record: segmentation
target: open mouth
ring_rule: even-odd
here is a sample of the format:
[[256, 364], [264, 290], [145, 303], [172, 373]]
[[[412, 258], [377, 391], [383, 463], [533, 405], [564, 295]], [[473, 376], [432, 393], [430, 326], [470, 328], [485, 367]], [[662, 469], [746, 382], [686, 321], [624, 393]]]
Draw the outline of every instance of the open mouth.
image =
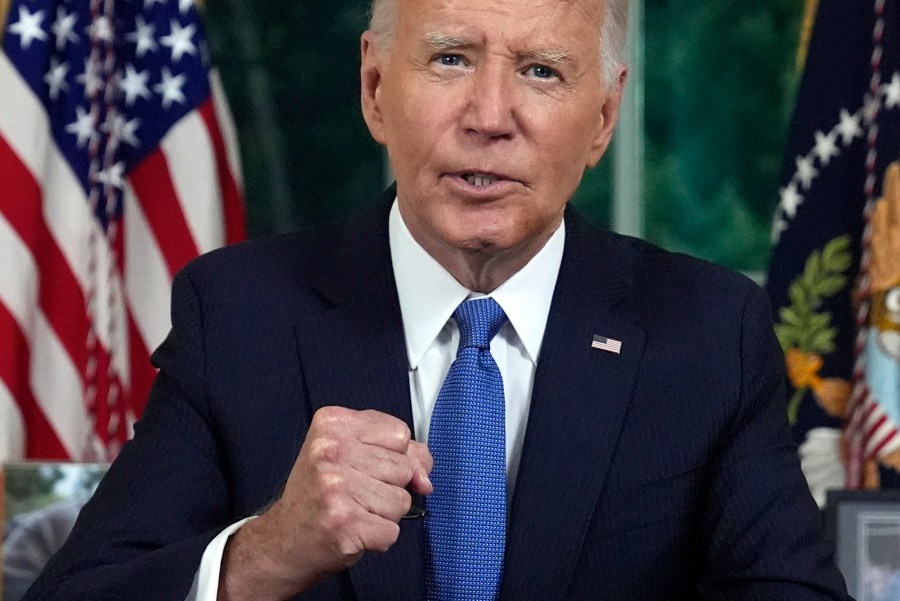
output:
[[471, 185], [478, 186], [487, 186], [496, 182], [499, 178], [494, 175], [475, 173], [469, 173], [465, 174], [461, 174], [464, 180]]

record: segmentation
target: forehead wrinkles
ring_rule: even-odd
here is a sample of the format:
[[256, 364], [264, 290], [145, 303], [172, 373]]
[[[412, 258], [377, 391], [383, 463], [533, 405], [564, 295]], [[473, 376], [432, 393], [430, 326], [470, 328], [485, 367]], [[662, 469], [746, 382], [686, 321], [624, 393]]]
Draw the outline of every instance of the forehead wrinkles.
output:
[[[508, 11], [482, 7], [474, 8], [450, 2], [446, 3], [424, 19], [419, 28], [424, 31], [418, 41], [433, 50], [448, 50], [456, 48], [489, 47], [502, 47], [515, 55], [558, 63], [568, 62], [574, 59], [573, 50], [580, 44], [565, 27], [559, 27], [569, 19], [583, 19], [586, 15], [570, 12], [569, 6], [560, 7], [561, 0], [549, 0], [536, 5], [528, 6], [528, 10]], [[497, 17], [499, 12], [508, 15], [512, 22], [507, 25], [503, 20], [491, 19], [487, 28], [483, 22], [474, 22], [466, 16], [472, 13], [491, 13]], [[460, 18], [453, 18], [458, 10]]]
[[607, 0], [556, 0], [556, 1], [569, 6], [583, 16], [587, 21], [599, 24], [602, 20], [604, 16]]

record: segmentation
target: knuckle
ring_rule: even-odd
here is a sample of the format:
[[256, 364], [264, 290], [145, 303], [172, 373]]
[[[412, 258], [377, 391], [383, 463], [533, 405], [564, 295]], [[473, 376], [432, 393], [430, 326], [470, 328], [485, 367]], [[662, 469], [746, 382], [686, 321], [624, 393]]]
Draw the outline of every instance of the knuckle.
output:
[[346, 478], [341, 474], [330, 471], [323, 471], [318, 472], [316, 480], [317, 487], [324, 495], [326, 499], [339, 497], [344, 492], [345, 488]]
[[406, 423], [397, 419], [393, 424], [386, 429], [385, 434], [390, 443], [391, 449], [407, 451], [412, 437], [409, 427]]
[[341, 458], [342, 452], [340, 442], [331, 438], [325, 437], [318, 437], [309, 441], [310, 449], [310, 456], [314, 463], [332, 463], [336, 462]]
[[343, 538], [337, 542], [337, 551], [345, 561], [355, 558], [361, 552], [364, 550], [363, 545], [354, 538], [348, 538]]
[[346, 408], [338, 406], [326, 406], [317, 410], [313, 418], [313, 422], [324, 427], [334, 427], [343, 421], [346, 417], [348, 410]]
[[412, 438], [412, 434], [410, 429], [408, 425], [404, 422], [398, 420], [398, 424], [396, 428], [395, 436], [398, 442], [408, 444]]
[[347, 539], [346, 532], [352, 526], [353, 520], [352, 514], [348, 509], [345, 504], [338, 502], [332, 502], [326, 506], [322, 520], [322, 522], [326, 529], [336, 534], [339, 540]]

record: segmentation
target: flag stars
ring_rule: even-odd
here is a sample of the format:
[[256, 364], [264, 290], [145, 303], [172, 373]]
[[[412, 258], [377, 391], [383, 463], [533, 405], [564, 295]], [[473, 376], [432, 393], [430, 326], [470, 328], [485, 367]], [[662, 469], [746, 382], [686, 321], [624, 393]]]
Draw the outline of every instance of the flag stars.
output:
[[179, 61], [184, 54], [196, 55], [198, 49], [191, 39], [196, 32], [196, 28], [193, 24], [183, 27], [174, 19], [170, 21], [171, 25], [171, 33], [159, 39], [161, 44], [171, 49], [173, 63]]
[[857, 137], [862, 136], [861, 119], [859, 113], [851, 115], [846, 109], [842, 109], [840, 115], [840, 121], [837, 127], [837, 132], [841, 135], [843, 146], [848, 146]]
[[89, 58], [85, 58], [85, 67], [83, 72], [76, 77], [76, 81], [84, 86], [85, 90], [84, 94], [85, 98], [90, 98], [96, 93], [100, 91], [103, 87], [102, 79], [99, 75], [97, 66]]
[[136, 149], [141, 144], [135, 133], [141, 124], [141, 120], [137, 118], [129, 120], [117, 113], [116, 115], [108, 117], [107, 122], [100, 127], [104, 130], [109, 133], [114, 144], [123, 141]]
[[76, 135], [78, 148], [82, 148], [89, 142], [93, 141], [96, 137], [96, 132], [94, 126], [95, 116], [91, 113], [87, 113], [83, 106], [76, 106], [76, 121], [65, 126], [65, 132]]
[[166, 0], [144, 0], [144, 11], [152, 9], [155, 4], [160, 4], [164, 5]]
[[193, 0], [179, 0], [179, 12], [182, 14], [186, 14], [189, 10], [193, 4]]
[[20, 47], [27, 49], [30, 47], [32, 41], [36, 40], [45, 41], [47, 38], [47, 33], [40, 27], [44, 17], [44, 11], [40, 10], [31, 14], [25, 6], [19, 5], [19, 20], [8, 27], [9, 33], [20, 36]]
[[114, 187], [120, 190], [124, 187], [124, 181], [123, 177], [125, 168], [124, 163], [120, 161], [105, 169], [97, 173], [95, 177], [97, 181], [105, 187]]
[[158, 47], [155, 37], [155, 26], [151, 24], [147, 24], [139, 14], [136, 18], [136, 30], [126, 35], [126, 39], [136, 44], [136, 54], [137, 58], [143, 58], [146, 53], [155, 51]]
[[74, 43], [78, 41], [79, 37], [74, 31], [78, 16], [74, 13], [67, 14], [64, 8], [60, 6], [57, 10], [57, 18], [52, 27], [56, 42], [56, 47], [58, 51], [63, 50], [68, 43]]
[[796, 176], [799, 180], [804, 190], [809, 190], [814, 179], [818, 176], [819, 172], [814, 166], [812, 158], [800, 156], [796, 158]]
[[892, 109], [900, 105], [900, 73], [894, 73], [894, 74], [889, 84], [882, 86], [882, 90], [886, 96], [885, 101], [885, 107], [888, 109]]
[[92, 39], [98, 40], [110, 44], [114, 39], [114, 31], [112, 22], [107, 16], [98, 16], [87, 29], [88, 32]]
[[780, 188], [780, 205], [787, 216], [793, 218], [796, 214], [797, 208], [802, 204], [804, 200], [803, 196], [799, 194], [795, 183], [792, 183], [784, 188]]
[[841, 154], [836, 145], [837, 133], [833, 131], [826, 135], [820, 131], [816, 131], [815, 136], [816, 140], [814, 152], [822, 165], [827, 166], [832, 158]]
[[58, 99], [60, 92], [68, 89], [68, 84], [65, 80], [69, 70], [68, 63], [59, 64], [58, 58], [54, 55], [51, 60], [50, 70], [44, 75], [44, 81], [48, 84], [49, 90], [49, 97], [54, 101]]
[[150, 75], [149, 71], [143, 71], [139, 72], [130, 64], [126, 66], [126, 71], [124, 76], [118, 83], [119, 87], [125, 94], [125, 102], [127, 106], [133, 106], [137, 98], [140, 97], [146, 100], [150, 99], [151, 93], [147, 85]]
[[174, 101], [180, 104], [187, 102], [182, 89], [186, 81], [186, 76], [183, 74], [173, 76], [167, 67], [162, 67], [162, 81], [158, 84], [154, 86], [153, 90], [162, 95], [162, 108], [168, 110]]

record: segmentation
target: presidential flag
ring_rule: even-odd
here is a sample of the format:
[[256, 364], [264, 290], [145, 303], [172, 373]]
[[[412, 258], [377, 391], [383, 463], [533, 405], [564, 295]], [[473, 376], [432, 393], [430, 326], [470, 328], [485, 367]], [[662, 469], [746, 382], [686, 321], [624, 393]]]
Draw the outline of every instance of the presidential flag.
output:
[[167, 335], [169, 294], [173, 275], [195, 255], [245, 237], [238, 157], [227, 109], [209, 71], [208, 52], [196, 9], [190, 0], [13, 0], [8, 3], [0, 55], [0, 423], [0, 458], [108, 460], [114, 457], [142, 409], [154, 373], [148, 355]]
[[897, 482], [900, 456], [900, 202], [900, 0], [819, 0], [787, 149], [787, 156], [773, 228], [774, 248], [767, 285], [775, 307], [776, 330], [785, 352], [789, 382], [789, 415], [800, 450], [802, 466], [818, 503], [823, 505], [828, 488], [893, 486]]

